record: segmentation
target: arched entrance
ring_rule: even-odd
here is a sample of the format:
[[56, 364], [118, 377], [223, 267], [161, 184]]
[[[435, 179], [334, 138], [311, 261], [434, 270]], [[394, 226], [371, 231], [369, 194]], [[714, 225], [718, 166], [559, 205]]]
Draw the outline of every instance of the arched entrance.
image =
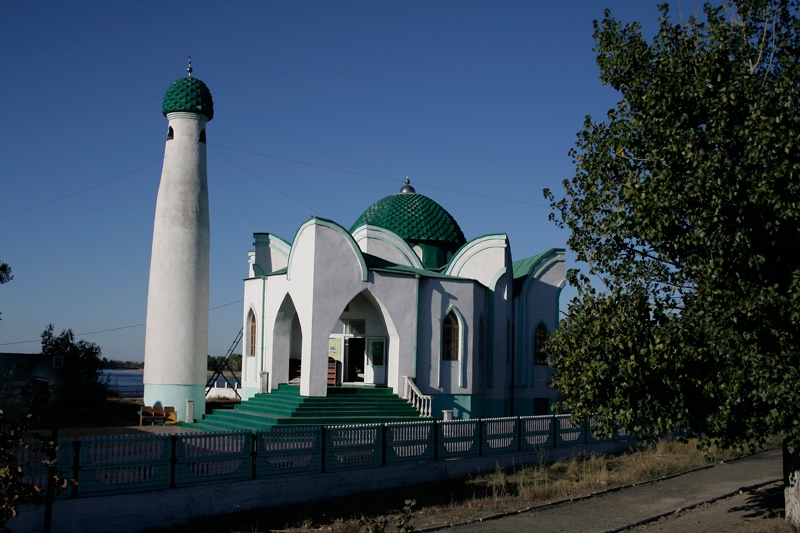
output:
[[331, 331], [329, 339], [329, 360], [336, 360], [336, 384], [367, 384], [381, 386], [387, 385], [388, 351], [389, 332], [379, 307], [368, 290], [357, 295], [345, 306]]
[[287, 293], [277, 313], [273, 331], [272, 356], [272, 386], [274, 390], [280, 383], [299, 383], [302, 370], [301, 368], [302, 342], [303, 334], [299, 319], [291, 296]]

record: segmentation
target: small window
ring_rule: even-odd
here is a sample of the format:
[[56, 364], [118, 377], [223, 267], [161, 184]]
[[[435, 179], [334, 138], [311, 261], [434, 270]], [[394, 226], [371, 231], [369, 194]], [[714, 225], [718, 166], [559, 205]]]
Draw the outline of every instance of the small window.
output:
[[249, 341], [248, 356], [256, 356], [256, 320], [254, 315], [251, 311], [249, 318]]
[[442, 339], [443, 345], [442, 359], [446, 361], [458, 361], [459, 353], [459, 324], [454, 312], [452, 310], [445, 318], [443, 325]]
[[167, 140], [173, 140], [174, 138], [174, 131], [172, 127], [170, 126], [168, 130], [168, 135]]
[[362, 336], [366, 334], [365, 320], [347, 320], [347, 333], [353, 335], [357, 335]]
[[199, 142], [205, 144], [206, 142], [206, 134], [205, 129], [203, 129], [200, 134], [200, 137]]
[[544, 365], [548, 364], [547, 358], [543, 351], [543, 346], [549, 332], [544, 325], [540, 323], [534, 333], [534, 364], [540, 365]]

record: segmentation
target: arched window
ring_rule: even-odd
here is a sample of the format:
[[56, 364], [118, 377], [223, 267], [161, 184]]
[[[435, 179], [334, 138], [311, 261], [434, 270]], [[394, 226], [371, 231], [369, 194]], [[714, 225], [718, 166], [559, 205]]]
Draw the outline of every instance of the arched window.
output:
[[456, 316], [454, 312], [450, 311], [444, 319], [442, 338], [443, 346], [442, 359], [445, 361], [458, 361], [459, 357], [459, 324]]
[[200, 134], [199, 142], [205, 144], [206, 142], [206, 133], [205, 129], [203, 129]]
[[170, 126], [168, 130], [168, 135], [167, 140], [173, 140], [174, 138], [174, 131], [172, 127]]
[[543, 345], [549, 332], [548, 331], [544, 324], [540, 323], [537, 327], [534, 333], [533, 352], [534, 350], [534, 364], [540, 365], [544, 365], [548, 364], [547, 358], [543, 352]]
[[254, 313], [250, 312], [249, 317], [248, 325], [249, 329], [249, 337], [248, 356], [256, 356], [256, 321]]

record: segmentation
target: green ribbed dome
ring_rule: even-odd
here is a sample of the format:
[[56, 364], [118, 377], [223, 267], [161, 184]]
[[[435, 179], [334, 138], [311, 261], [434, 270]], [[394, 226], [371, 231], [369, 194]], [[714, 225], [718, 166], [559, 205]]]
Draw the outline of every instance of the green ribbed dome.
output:
[[426, 268], [438, 268], [447, 263], [447, 252], [454, 252], [467, 241], [456, 220], [435, 201], [420, 194], [400, 193], [383, 198], [368, 208], [356, 221], [351, 228], [351, 232], [362, 225], [369, 224], [390, 230], [411, 244], [420, 244], [423, 250], [423, 263]]
[[169, 113], [180, 111], [198, 113], [206, 116], [209, 120], [213, 119], [214, 112], [212, 96], [208, 88], [203, 82], [196, 78], [187, 77], [176, 80], [172, 83], [165, 95], [162, 107], [162, 111], [165, 116]]

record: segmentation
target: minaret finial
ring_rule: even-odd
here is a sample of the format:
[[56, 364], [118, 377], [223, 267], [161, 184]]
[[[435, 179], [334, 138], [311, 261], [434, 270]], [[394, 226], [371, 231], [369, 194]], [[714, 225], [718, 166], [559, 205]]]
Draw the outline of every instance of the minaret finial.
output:
[[411, 186], [410, 185], [410, 181], [408, 177], [408, 175], [405, 180], [405, 186], [401, 188], [400, 193], [403, 194], [414, 194], [416, 193], [415, 189]]
[[191, 64], [191, 56], [189, 55], [187, 71], [188, 75], [188, 77], [191, 77], [193, 70]]

